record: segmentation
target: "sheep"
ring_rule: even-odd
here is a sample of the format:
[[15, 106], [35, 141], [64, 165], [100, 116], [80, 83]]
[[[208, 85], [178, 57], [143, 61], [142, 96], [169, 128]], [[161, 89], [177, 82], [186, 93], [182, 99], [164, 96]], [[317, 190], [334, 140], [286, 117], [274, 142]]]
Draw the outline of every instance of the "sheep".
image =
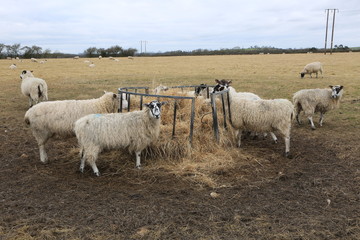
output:
[[80, 56], [74, 56], [74, 57], [72, 58], [76, 60], [80, 58]]
[[45, 149], [45, 145], [48, 140], [49, 139], [56, 134], [62, 136], [74, 136], [73, 128], [76, 120], [86, 115], [94, 113], [106, 113], [117, 112], [119, 105], [119, 99], [118, 95], [111, 92], [106, 92], [100, 98], [87, 100], [75, 100], [53, 101], [43, 102], [36, 105], [25, 113], [25, 123], [30, 127], [39, 147], [40, 155], [40, 159], [42, 163], [48, 163], [48, 158]]
[[316, 73], [316, 78], [318, 78], [318, 72], [320, 72], [322, 76], [323, 69], [322, 64], [319, 62], [313, 62], [308, 64], [307, 64], [301, 72], [300, 71], [301, 78], [304, 78], [305, 74], [309, 74], [312, 79], [312, 73]]
[[316, 129], [312, 118], [313, 114], [320, 111], [320, 116], [319, 125], [322, 126], [323, 124], [324, 114], [328, 111], [339, 107], [340, 101], [342, 97], [343, 93], [343, 86], [339, 85], [331, 86], [330, 84], [330, 89], [326, 88], [327, 89], [304, 89], [297, 92], [293, 95], [293, 101], [295, 109], [295, 118], [300, 126], [301, 122], [299, 118], [299, 114], [303, 111], [308, 119], [311, 126], [311, 129], [315, 130]]
[[136, 158], [136, 167], [141, 168], [140, 156], [142, 151], [152, 143], [157, 140], [160, 132], [160, 126], [161, 106], [165, 104], [165, 102], [152, 101], [148, 104], [145, 104], [146, 108], [144, 110], [124, 113], [102, 114], [93, 114], [83, 117], [76, 121], [74, 130], [80, 147], [81, 162], [79, 171], [84, 172], [85, 162], [88, 162], [92, 168], [95, 175], [98, 176], [100, 175], [99, 171], [96, 165], [96, 161], [100, 152], [105, 149], [127, 148], [131, 152], [135, 152]]
[[40, 100], [44, 100], [47, 101], [48, 99], [48, 93], [47, 95], [48, 88], [47, 84], [44, 80], [39, 78], [35, 78], [31, 71], [27, 70], [23, 70], [20, 76], [20, 79], [22, 79], [21, 87], [21, 91], [23, 95], [29, 97], [29, 105], [30, 109], [33, 105], [33, 101], [36, 105]]
[[231, 113], [231, 123], [234, 129], [236, 129], [235, 136], [237, 136], [237, 146], [241, 147], [241, 135], [243, 130], [247, 130], [255, 132], [269, 132], [278, 131], [285, 141], [285, 156], [290, 158], [290, 134], [294, 108], [292, 103], [288, 99], [259, 100], [250, 100], [242, 98], [238, 98], [230, 98], [231, 104], [230, 103]]
[[31, 61], [33, 62], [37, 62], [39, 61], [35, 58], [31, 58]]
[[[261, 98], [257, 95], [253, 93], [249, 92], [236, 92], [236, 90], [232, 87], [230, 86], [232, 82], [230, 79], [230, 81], [226, 80], [225, 79], [221, 80], [216, 79], [215, 82], [218, 84], [214, 87], [213, 92], [213, 93], [225, 90], [225, 89], [229, 89], [229, 93], [230, 99], [231, 101], [231, 98], [236, 98], [250, 100], [254, 101], [257, 100], [261, 100]], [[270, 132], [270, 134], [275, 144], [276, 142], [277, 144], [277, 139], [276, 135], [272, 132]], [[267, 133], [263, 133], [264, 139], [267, 135]], [[258, 133], [254, 133], [256, 137], [258, 134]]]
[[8, 67], [13, 70], [17, 68], [16, 64], [13, 64]]
[[87, 65], [91, 68], [92, 68], [96, 66], [92, 61], [91, 64]]
[[162, 92], [168, 91], [169, 89], [168, 87], [161, 84], [154, 89], [153, 90], [153, 94], [157, 95]]
[[209, 93], [213, 92], [213, 88], [211, 87], [206, 86], [208, 85], [201, 83], [203, 84], [201, 84], [197, 87], [195, 89], [195, 95], [196, 97], [201, 96], [205, 98], [209, 98]]

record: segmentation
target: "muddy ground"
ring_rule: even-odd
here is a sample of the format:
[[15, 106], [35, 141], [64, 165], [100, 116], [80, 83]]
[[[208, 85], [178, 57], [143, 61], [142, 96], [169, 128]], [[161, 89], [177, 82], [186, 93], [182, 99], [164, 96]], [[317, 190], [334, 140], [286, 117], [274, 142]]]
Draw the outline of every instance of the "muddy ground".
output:
[[[276, 145], [266, 140], [244, 140], [242, 149], [236, 150], [249, 152], [255, 159], [262, 159], [250, 165], [239, 164], [248, 159], [240, 159], [231, 167], [209, 173], [219, 183], [216, 188], [194, 181], [193, 174], [179, 175], [161, 168], [147, 168], [149, 159], [145, 160], [142, 171], [134, 169], [134, 156], [128, 156], [115, 168], [106, 162], [106, 153], [98, 165], [103, 176], [95, 177], [88, 167], [84, 175], [77, 171], [79, 164], [75, 137], [66, 140], [59, 138], [51, 140], [47, 146], [50, 163], [45, 165], [40, 163], [37, 146], [30, 132], [23, 123], [23, 114], [26, 110], [24, 104], [13, 103], [20, 108], [10, 115], [2, 108], [0, 118], [0, 239], [360, 239], [360, 161], [359, 136], [357, 131], [345, 131], [335, 122], [325, 122], [324, 127], [312, 132], [307, 124], [299, 127], [294, 124], [292, 132], [292, 159], [287, 159], [282, 156], [284, 145], [282, 140]], [[12, 101], [17, 102], [21, 97], [15, 97]]]

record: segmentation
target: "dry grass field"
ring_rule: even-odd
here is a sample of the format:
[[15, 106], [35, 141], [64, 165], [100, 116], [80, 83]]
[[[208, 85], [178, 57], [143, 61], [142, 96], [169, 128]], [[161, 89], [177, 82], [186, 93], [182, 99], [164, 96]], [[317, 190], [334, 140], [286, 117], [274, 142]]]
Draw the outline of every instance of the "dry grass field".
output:
[[[81, 59], [50, 59], [44, 64], [34, 63], [29, 60], [19, 61], [0, 60], [0, 175], [0, 239], [224, 239], [360, 239], [360, 53], [343, 53], [331, 55], [313, 54], [179, 57], [119, 58], [118, 62], [105, 59], [91, 59], [96, 66], [91, 68]], [[28, 99], [20, 93], [20, 72], [25, 69], [33, 70], [35, 76], [46, 80], [49, 88], [49, 100], [80, 99], [96, 98], [102, 95], [103, 90], [116, 92], [119, 87], [132, 86], [148, 86], [152, 89], [160, 84], [171, 86], [201, 84], [213, 84], [215, 79], [231, 79], [235, 88], [239, 91], [254, 92], [264, 99], [283, 98], [291, 99], [293, 93], [304, 88], [325, 88], [329, 85], [343, 84], [345, 92], [339, 109], [333, 110], [325, 115], [324, 126], [312, 131], [303, 116], [303, 126], [293, 123], [291, 144], [292, 160], [283, 157], [284, 141], [280, 138], [278, 144], [274, 144], [268, 139], [245, 139], [240, 149], [234, 147], [231, 136], [231, 131], [222, 133], [223, 140], [219, 145], [214, 141], [210, 117], [202, 123], [199, 119], [207, 110], [197, 106], [193, 148], [189, 148], [186, 137], [188, 133], [188, 104], [180, 105], [176, 138], [171, 140], [171, 130], [163, 126], [159, 142], [165, 147], [162, 153], [146, 152], [142, 158], [143, 168], [139, 170], [135, 169], [135, 156], [125, 151], [114, 150], [102, 153], [97, 164], [102, 175], [96, 178], [88, 166], [82, 175], [78, 170], [80, 162], [76, 138], [52, 138], [46, 145], [50, 162], [44, 165], [40, 163], [38, 148], [30, 130], [25, 126], [23, 118], [28, 108]], [[306, 63], [320, 60], [324, 65], [323, 78], [300, 78], [299, 73]], [[171, 103], [164, 111], [164, 117], [171, 116]], [[17, 64], [17, 70], [8, 69], [13, 62]]]

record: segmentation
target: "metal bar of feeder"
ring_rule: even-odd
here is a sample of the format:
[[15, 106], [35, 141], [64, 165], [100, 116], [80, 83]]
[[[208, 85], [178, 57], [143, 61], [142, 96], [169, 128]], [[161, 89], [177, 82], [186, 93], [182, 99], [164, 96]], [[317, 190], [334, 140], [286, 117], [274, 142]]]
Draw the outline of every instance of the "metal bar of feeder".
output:
[[219, 141], [219, 131], [218, 126], [217, 113], [216, 109], [215, 94], [211, 94], [210, 99], [211, 97], [211, 104], [213, 119], [213, 126], [215, 138], [218, 143]]
[[174, 107], [173, 122], [173, 127], [172, 134], [172, 138], [174, 138], [175, 134], [176, 121], [177, 107], [177, 102], [175, 99], [174, 103]]
[[229, 91], [227, 92], [227, 96], [228, 110], [229, 120], [230, 124], [232, 124], [231, 109], [230, 107], [231, 103], [230, 102]]
[[226, 114], [225, 103], [224, 98], [224, 94], [221, 94], [222, 106], [223, 112], [224, 124], [224, 128], [227, 129]]
[[122, 93], [119, 93], [119, 98], [120, 96], [119, 103], [120, 101], [118, 112], [122, 112], [122, 104], [123, 100], [122, 97]]
[[128, 103], [128, 112], [130, 112], [131, 99], [130, 101], [131, 95], [129, 94], [127, 95], [128, 101], [127, 99]]
[[189, 141], [191, 146], [192, 146], [193, 132], [194, 126], [195, 110], [195, 98], [192, 98], [191, 114], [190, 125], [190, 130]]
[[141, 94], [140, 99], [140, 110], [142, 110], [143, 104], [143, 97]]

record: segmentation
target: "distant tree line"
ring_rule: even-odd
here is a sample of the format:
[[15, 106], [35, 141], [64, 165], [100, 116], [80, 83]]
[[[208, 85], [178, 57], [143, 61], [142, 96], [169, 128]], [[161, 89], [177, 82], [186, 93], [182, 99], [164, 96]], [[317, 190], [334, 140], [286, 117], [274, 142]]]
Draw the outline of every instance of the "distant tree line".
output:
[[[154, 53], [148, 53], [142, 55], [169, 56], [175, 56], [210, 55], [232, 55], [266, 54], [301, 53], [323, 53], [325, 49], [320, 49], [313, 47], [309, 48], [295, 49], [291, 48], [285, 49], [266, 46], [252, 46], [248, 48], [233, 47], [235, 48], [223, 48], [218, 50], [198, 49], [190, 51], [182, 51], [182, 50]], [[335, 45], [332, 51], [335, 52], [340, 52], [359, 51], [360, 49], [352, 49], [346, 46], [341, 45]], [[327, 52], [331, 51], [327, 48]]]
[[[184, 51], [180, 50], [154, 53], [143, 53], [137, 54], [137, 49], [131, 48], [125, 49], [117, 45], [106, 48], [102, 48], [90, 47], [81, 54], [73, 54], [61, 53], [57, 51], [53, 52], [49, 49], [42, 50], [43, 48], [35, 45], [31, 46], [22, 46], [19, 44], [8, 45], [0, 43], [0, 59], [9, 57], [14, 58], [18, 57], [23, 58], [69, 58], [78, 55], [91, 58], [100, 56], [105, 57], [123, 57], [139, 55], [140, 56], [181, 56], [204, 55], [230, 55], [253, 54], [272, 54], [295, 53], [323, 53], [325, 49], [319, 49], [314, 47], [310, 48], [295, 49], [291, 48], [286, 49], [267, 46], [252, 46], [248, 48], [242, 48], [238, 47], [230, 48], [223, 48], [218, 50], [198, 49], [190, 51]], [[339, 52], [360, 51], [360, 48], [350, 48], [341, 44], [340, 45], [334, 45], [333, 52]], [[331, 51], [327, 48], [327, 52]]]
[[86, 57], [90, 57], [88, 58], [101, 56], [104, 57], [122, 57], [133, 56], [137, 53], [137, 49], [131, 48], [125, 49], [117, 45], [113, 46], [112, 46], [106, 49], [105, 48], [101, 48], [91, 47], [85, 50], [83, 54], [85, 58]]

